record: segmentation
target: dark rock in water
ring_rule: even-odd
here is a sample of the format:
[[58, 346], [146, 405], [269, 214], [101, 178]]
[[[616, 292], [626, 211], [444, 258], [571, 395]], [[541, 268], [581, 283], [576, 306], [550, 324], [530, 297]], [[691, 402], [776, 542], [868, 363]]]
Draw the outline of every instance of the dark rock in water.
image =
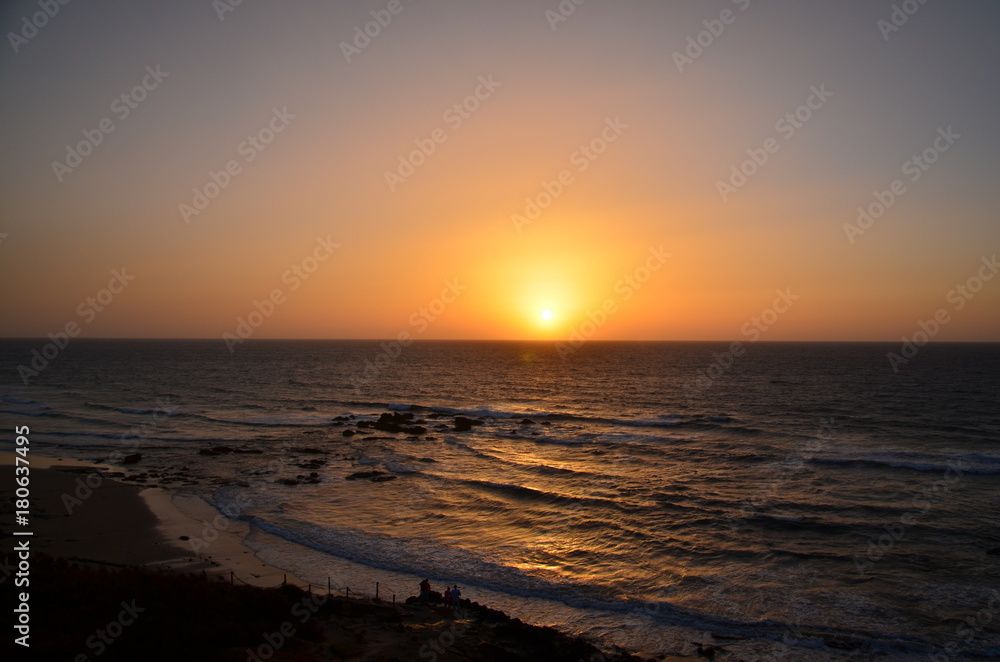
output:
[[457, 431], [468, 431], [474, 426], [483, 425], [485, 421], [478, 419], [471, 419], [461, 416], [457, 416], [454, 421], [454, 429]]
[[548, 421], [543, 421], [541, 424], [541, 425], [546, 426], [551, 426], [551, 423]]
[[419, 426], [413, 426], [411, 427], [407, 427], [401, 428], [401, 431], [407, 434], [414, 435], [421, 435], [426, 434], [427, 430], [425, 427]]
[[263, 454], [263, 450], [255, 449], [238, 448], [233, 450], [234, 453], [241, 454]]
[[424, 458], [419, 458], [418, 461], [426, 463], [434, 463], [438, 462], [434, 459], [429, 457], [422, 457]]
[[698, 643], [697, 644], [696, 652], [699, 657], [704, 657], [711, 660], [715, 659], [716, 652], [723, 649], [713, 646], [708, 646]]
[[285, 478], [283, 479], [279, 479], [274, 482], [281, 484], [293, 486], [300, 483], [299, 479], [293, 478]]
[[179, 537], [179, 540], [183, 541], [187, 541], [190, 540], [190, 537], [185, 535], [183, 535]]
[[357, 432], [351, 429], [345, 429], [342, 433], [344, 437], [350, 437], [355, 435], [356, 433]]
[[333, 421], [346, 421], [350, 420], [350, 418], [346, 416], [337, 416], [332, 418]]
[[328, 454], [328, 452], [320, 449], [309, 447], [302, 447], [300, 448], [293, 448], [292, 450], [299, 453], [306, 454]]
[[988, 556], [989, 555], [993, 555], [1000, 556], [1000, 547], [996, 548], [987, 551]]
[[373, 423], [374, 422], [368, 421], [358, 421], [356, 425], [360, 429], [367, 429], [371, 427], [372, 427]]
[[220, 455], [220, 453], [211, 449], [206, 449], [204, 448], [199, 450], [199, 455], [208, 456], [216, 456]]
[[371, 478], [371, 482], [382, 482], [394, 480], [398, 477], [394, 475], [382, 475], [384, 476], [379, 476]]
[[129, 465], [138, 463], [142, 459], [142, 455], [139, 452], [134, 454], [130, 454], [125, 456], [122, 460], [122, 465]]
[[526, 418], [524, 418], [518, 423], [521, 425], [535, 425], [536, 423], [530, 419]]
[[379, 476], [384, 475], [385, 472], [375, 470], [373, 471], [369, 471], [357, 472], [350, 475], [345, 478], [345, 480], [372, 479], [371, 478]]
[[234, 449], [227, 446], [221, 445], [211, 448], [215, 451], [219, 453], [230, 453], [234, 452]]

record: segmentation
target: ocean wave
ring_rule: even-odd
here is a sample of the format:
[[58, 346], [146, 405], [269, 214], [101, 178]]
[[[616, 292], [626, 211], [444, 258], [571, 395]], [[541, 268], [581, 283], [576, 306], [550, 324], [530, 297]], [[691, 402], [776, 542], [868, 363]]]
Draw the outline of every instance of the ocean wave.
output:
[[[923, 654], [933, 650], [929, 642], [915, 635], [899, 632], [878, 632], [817, 624], [789, 623], [774, 619], [746, 621], [711, 613], [703, 613], [663, 600], [645, 601], [626, 597], [617, 599], [593, 586], [564, 580], [552, 581], [498, 561], [482, 557], [459, 547], [422, 539], [409, 539], [341, 527], [326, 527], [281, 516], [279, 522], [258, 516], [242, 517], [261, 531], [326, 554], [356, 562], [371, 568], [413, 576], [439, 578], [445, 570], [447, 581], [461, 584], [471, 594], [476, 587], [530, 600], [554, 600], [576, 609], [645, 616], [665, 625], [687, 627], [740, 638], [782, 641], [793, 631], [797, 636], [797, 645], [812, 648], [824, 648], [827, 640], [833, 639], [850, 644], [857, 654], [870, 655], [889, 650]], [[289, 558], [289, 564], [294, 567], [294, 559]]]
[[592, 497], [577, 496], [547, 491], [515, 484], [473, 479], [461, 479], [456, 482], [473, 488], [487, 491], [496, 494], [520, 500], [533, 501], [548, 504], [581, 504], [598, 505], [617, 509], [619, 504], [613, 499]]
[[42, 417], [53, 417], [58, 415], [50, 410], [34, 411], [27, 411], [7, 410], [3, 412], [8, 415], [17, 416]]
[[1000, 457], [974, 453], [947, 457], [937, 456], [926, 456], [922, 458], [885, 456], [880, 455], [845, 457], [812, 457], [807, 462], [816, 465], [827, 465], [852, 467], [904, 469], [922, 472], [955, 472], [975, 474], [1000, 474]]
[[35, 401], [27, 399], [20, 398], [12, 396], [5, 396], [1, 399], [5, 402], [14, 404], [35, 405], [41, 405], [42, 403]]

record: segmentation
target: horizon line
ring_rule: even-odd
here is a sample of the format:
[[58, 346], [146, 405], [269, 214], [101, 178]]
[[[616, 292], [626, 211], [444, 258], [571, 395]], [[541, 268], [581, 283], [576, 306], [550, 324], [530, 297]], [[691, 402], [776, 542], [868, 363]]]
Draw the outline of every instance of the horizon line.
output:
[[[894, 344], [902, 342], [898, 339], [885, 340], [803, 339], [775, 340], [744, 340], [728, 338], [728, 339], [586, 339], [580, 344], [597, 343], [714, 343], [775, 344], [808, 343]], [[411, 338], [407, 344], [442, 342], [525, 343], [556, 344], [560, 343], [579, 342], [569, 339], [509, 338], [504, 339], [458, 338]], [[73, 338], [73, 342], [108, 341], [118, 340], [125, 341], [187, 341], [226, 342], [222, 337], [167, 337], [122, 336], [114, 337]], [[253, 338], [243, 339], [244, 343], [271, 342], [398, 342], [398, 338]], [[931, 340], [920, 345], [935, 344], [939, 345], [956, 344], [1000, 344], [1000, 340], [951, 340], [947, 341]], [[0, 341], [45, 341], [52, 340], [49, 336], [0, 336]]]

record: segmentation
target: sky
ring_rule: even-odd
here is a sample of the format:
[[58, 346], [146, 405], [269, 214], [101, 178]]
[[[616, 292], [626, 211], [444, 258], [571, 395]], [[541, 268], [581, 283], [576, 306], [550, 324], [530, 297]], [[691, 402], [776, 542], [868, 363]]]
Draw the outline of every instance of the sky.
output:
[[922, 333], [941, 341], [1000, 341], [1000, 286], [995, 259], [1000, 243], [1000, 166], [999, 5], [991, 0], [882, 2], [875, 0], [716, 0], [700, 2], [582, 0], [404, 0], [267, 2], [114, 0], [98, 3], [32, 1], [0, 4], [0, 132], [2, 192], [0, 203], [0, 337], [37, 337], [75, 331], [79, 337], [529, 339], [898, 341]]

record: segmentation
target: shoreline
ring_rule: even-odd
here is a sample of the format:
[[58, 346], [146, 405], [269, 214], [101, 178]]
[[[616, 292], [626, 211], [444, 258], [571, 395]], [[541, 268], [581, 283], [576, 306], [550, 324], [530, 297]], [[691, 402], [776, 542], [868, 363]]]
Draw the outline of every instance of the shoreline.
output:
[[[290, 583], [307, 585], [286, 570], [263, 563], [241, 542], [250, 527], [244, 522], [227, 518], [226, 526], [210, 527], [216, 536], [199, 550], [191, 542], [206, 535], [206, 524], [222, 515], [209, 505], [191, 497], [191, 508], [200, 509], [200, 520], [181, 510], [173, 501], [179, 494], [164, 488], [132, 485], [108, 476], [113, 468], [81, 461], [33, 455], [30, 459], [31, 501], [28, 530], [32, 531], [33, 550], [72, 561], [111, 566], [136, 566], [188, 573], [204, 573], [228, 579], [231, 571], [240, 579], [267, 587], [279, 586], [286, 575]], [[15, 453], [0, 452], [0, 495], [6, 505], [14, 495], [13, 469]]]
[[[144, 487], [120, 481], [106, 475], [119, 469], [83, 461], [34, 455], [30, 458], [31, 500], [28, 530], [32, 530], [32, 553], [43, 554], [91, 568], [113, 568], [126, 571], [132, 568], [207, 577], [220, 584], [230, 584], [235, 573], [235, 587], [269, 589], [280, 587], [285, 582], [302, 590], [311, 585], [310, 593], [324, 587], [304, 581], [287, 570], [263, 562], [243, 542], [251, 526], [242, 520], [230, 519], [203, 500], [159, 487]], [[394, 596], [402, 619], [421, 631], [453, 632], [459, 616], [443, 608], [406, 603], [406, 596]], [[0, 452], [0, 494], [4, 511], [13, 516], [14, 478], [14, 452]], [[397, 648], [404, 644], [385, 622], [364, 622], [367, 637], [380, 639], [379, 647]], [[511, 628], [523, 628], [553, 641], [578, 639], [549, 628], [527, 625], [498, 611], [486, 609], [509, 623]], [[377, 609], [388, 608], [388, 602], [351, 592], [351, 602]], [[682, 662], [699, 658], [668, 655], [657, 660]], [[476, 639], [489, 643], [490, 631], [477, 629]], [[604, 659], [640, 660], [625, 654], [608, 654]], [[193, 542], [198, 537], [208, 543], [195, 551]], [[7, 541], [14, 538], [6, 527], [0, 533]], [[220, 517], [225, 518], [225, 526], [211, 526]], [[333, 603], [343, 599], [335, 590]], [[594, 643], [581, 639], [589, 647]]]

